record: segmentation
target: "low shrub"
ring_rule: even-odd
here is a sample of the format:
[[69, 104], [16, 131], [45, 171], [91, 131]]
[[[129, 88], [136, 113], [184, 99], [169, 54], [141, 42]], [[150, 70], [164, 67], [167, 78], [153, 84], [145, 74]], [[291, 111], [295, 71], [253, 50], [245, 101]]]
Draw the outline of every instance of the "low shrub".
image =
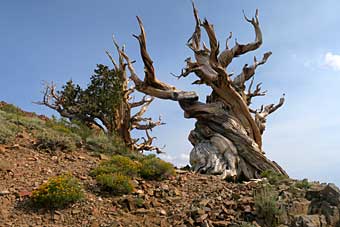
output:
[[94, 130], [90, 128], [86, 125], [79, 121], [75, 120], [73, 120], [71, 126], [71, 128], [72, 132], [76, 134], [81, 137], [84, 142], [86, 142], [87, 138], [88, 138], [92, 135], [94, 135]]
[[42, 207], [51, 209], [62, 208], [83, 198], [84, 196], [83, 190], [78, 180], [68, 173], [63, 175], [57, 176], [51, 178], [45, 183], [40, 186], [32, 192], [31, 199], [34, 205], [38, 207]]
[[3, 102], [0, 102], [0, 110], [5, 112], [8, 113], [14, 114], [16, 115], [23, 116], [25, 115], [21, 109], [14, 105]]
[[304, 179], [300, 181], [298, 181], [295, 183], [295, 187], [302, 189], [306, 189], [305, 190], [310, 188], [311, 187], [311, 183], [309, 183], [308, 179]]
[[119, 155], [113, 155], [110, 160], [100, 163], [98, 167], [91, 171], [90, 175], [94, 176], [98, 176], [104, 174], [110, 174], [119, 173], [127, 176], [134, 177], [138, 175], [141, 165], [139, 162], [131, 160], [130, 158]]
[[47, 121], [46, 122], [46, 126], [51, 129], [55, 131], [57, 131], [66, 134], [70, 134], [72, 133], [71, 126], [67, 119], [63, 118], [58, 119], [54, 116], [52, 116], [52, 118]]
[[96, 179], [98, 183], [103, 189], [104, 190], [109, 192], [113, 194], [113, 195], [117, 195], [128, 194], [132, 192], [134, 188], [132, 183], [130, 177], [124, 175], [120, 173], [116, 173], [112, 174], [102, 174], [97, 176]]
[[265, 226], [272, 227], [274, 227], [278, 225], [278, 221], [280, 216], [282, 213], [282, 211], [279, 206], [278, 199], [278, 193], [274, 190], [272, 186], [268, 185], [263, 185], [263, 186], [256, 190], [254, 194], [254, 199], [256, 212], [258, 216], [258, 217], [263, 219], [265, 223]]
[[14, 140], [16, 133], [16, 127], [10, 124], [0, 122], [0, 144], [6, 144]]
[[267, 170], [261, 173], [261, 175], [262, 178], [267, 178], [268, 182], [273, 185], [276, 185], [283, 180], [287, 179], [287, 176], [274, 172], [271, 170]]
[[126, 147], [123, 142], [119, 141], [119, 139], [113, 136], [109, 136], [104, 134], [105, 133], [101, 133], [98, 135], [92, 135], [86, 138], [85, 143], [86, 141], [86, 148], [94, 152], [100, 153], [113, 154], [125, 154], [129, 153], [127, 148]]
[[241, 224], [240, 227], [257, 227], [253, 224], [244, 222], [244, 223]]
[[35, 144], [35, 147], [40, 150], [44, 150], [53, 152], [54, 151], [58, 150], [63, 151], [71, 151], [76, 149], [77, 145], [81, 145], [81, 139], [77, 136], [73, 134], [71, 135], [66, 135], [63, 133], [51, 130], [45, 130], [41, 132], [39, 132], [36, 136], [37, 140]]
[[143, 160], [141, 161], [141, 165], [140, 174], [142, 178], [149, 180], [162, 180], [174, 175], [175, 171], [173, 165], [158, 158], [154, 155], [148, 155], [150, 156], [145, 156]]

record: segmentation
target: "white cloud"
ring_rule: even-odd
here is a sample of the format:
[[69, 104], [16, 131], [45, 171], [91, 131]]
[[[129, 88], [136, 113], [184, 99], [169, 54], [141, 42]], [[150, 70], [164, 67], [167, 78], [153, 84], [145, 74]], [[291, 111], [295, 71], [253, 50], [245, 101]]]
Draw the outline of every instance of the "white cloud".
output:
[[325, 66], [332, 68], [333, 70], [340, 71], [340, 55], [334, 54], [330, 52], [329, 52], [325, 54], [324, 58], [324, 62]]

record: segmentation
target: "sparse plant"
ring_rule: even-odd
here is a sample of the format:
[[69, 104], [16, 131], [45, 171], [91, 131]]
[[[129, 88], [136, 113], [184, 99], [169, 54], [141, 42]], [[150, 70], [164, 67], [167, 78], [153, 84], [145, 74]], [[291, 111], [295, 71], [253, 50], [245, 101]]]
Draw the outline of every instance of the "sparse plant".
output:
[[287, 179], [287, 176], [281, 174], [276, 172], [274, 172], [271, 170], [266, 170], [261, 173], [261, 177], [263, 178], [267, 178], [268, 182], [273, 185], [276, 185], [283, 180]]
[[64, 118], [57, 119], [55, 116], [51, 116], [53, 117], [47, 121], [46, 122], [46, 126], [56, 131], [67, 134], [71, 134], [72, 132], [70, 125], [70, 123]]
[[250, 223], [244, 222], [239, 226], [242, 227], [257, 227], [255, 225]]
[[77, 145], [81, 144], [81, 140], [78, 136], [73, 134], [71, 135], [66, 135], [63, 133], [57, 131], [49, 130], [45, 130], [43, 131], [38, 133], [36, 137], [37, 137], [37, 140], [35, 144], [35, 147], [40, 150], [44, 150], [52, 152], [59, 150], [62, 151], [71, 151], [76, 149]]
[[304, 179], [300, 181], [298, 181], [295, 183], [295, 187], [302, 189], [306, 189], [305, 190], [310, 188], [311, 187], [311, 183], [309, 183], [308, 179]]
[[141, 167], [140, 174], [144, 179], [153, 180], [162, 180], [174, 175], [175, 173], [173, 165], [158, 158], [154, 155], [149, 155], [144, 158], [141, 162], [142, 166]]
[[96, 179], [99, 185], [105, 190], [115, 195], [117, 195], [128, 194], [132, 192], [134, 188], [132, 183], [130, 177], [124, 175], [120, 173], [115, 173], [113, 174], [102, 174], [97, 176]]
[[0, 110], [4, 111], [4, 112], [13, 114], [21, 116], [24, 116], [24, 114], [22, 110], [16, 106], [14, 105], [3, 102], [0, 102]]
[[10, 141], [14, 140], [17, 131], [17, 127], [13, 124], [12, 123], [7, 121], [1, 114], [1, 111], [0, 114], [0, 144], [5, 144], [10, 142]]
[[280, 216], [282, 212], [281, 208], [279, 207], [278, 198], [278, 193], [274, 190], [272, 186], [268, 185], [263, 185], [255, 191], [254, 196], [255, 207], [258, 217], [263, 219], [266, 226], [270, 227], [274, 227], [278, 225], [278, 221]]
[[135, 201], [136, 206], [140, 208], [143, 207], [144, 203], [144, 200], [141, 198], [136, 198]]
[[42, 207], [47, 208], [53, 210], [57, 208], [62, 208], [70, 204], [80, 200], [84, 197], [83, 189], [78, 180], [69, 174], [65, 174], [57, 176], [51, 178], [45, 183], [40, 186], [32, 192], [31, 199], [34, 205], [38, 207]]
[[99, 133], [98, 135], [94, 135], [94, 134], [86, 138], [85, 143], [86, 141], [86, 148], [90, 150], [98, 153], [117, 154], [124, 154], [128, 153], [128, 150], [124, 143], [117, 138], [113, 136], [109, 136], [103, 133]]

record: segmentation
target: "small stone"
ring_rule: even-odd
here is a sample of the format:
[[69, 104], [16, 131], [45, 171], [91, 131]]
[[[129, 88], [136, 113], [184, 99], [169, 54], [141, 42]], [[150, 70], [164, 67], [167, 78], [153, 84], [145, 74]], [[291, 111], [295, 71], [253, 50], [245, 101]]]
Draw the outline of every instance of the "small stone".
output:
[[82, 211], [78, 209], [77, 209], [73, 209], [72, 212], [72, 214], [78, 214]]
[[160, 214], [162, 215], [166, 215], [167, 213], [164, 209], [160, 209]]
[[7, 190], [2, 190], [4, 191], [0, 191], [0, 196], [6, 195], [11, 193]]
[[134, 193], [141, 195], [145, 194], [144, 193], [144, 191], [139, 189], [134, 191], [136, 192]]
[[200, 217], [196, 219], [196, 222], [201, 223], [208, 217], [208, 214], [204, 214], [200, 216], [198, 216]]
[[91, 223], [90, 227], [99, 227], [100, 226], [98, 222], [96, 221], [95, 221]]
[[82, 180], [84, 180], [88, 179], [87, 176], [80, 176], [78, 177]]
[[17, 194], [21, 197], [25, 197], [33, 195], [32, 194], [32, 192], [25, 190], [21, 191]]
[[163, 184], [162, 186], [161, 184], [161, 189], [165, 191], [169, 191], [169, 186], [165, 184]]
[[5, 153], [6, 149], [4, 147], [0, 146], [0, 153]]
[[18, 144], [14, 144], [14, 145], [10, 147], [13, 149], [19, 149], [20, 147], [20, 145]]
[[100, 154], [100, 159], [103, 160], [110, 160], [110, 157], [104, 154]]
[[4, 160], [0, 160], [0, 171], [11, 171], [13, 167], [8, 161]]
[[204, 199], [200, 201], [199, 204], [199, 205], [204, 206], [205, 206], [211, 201], [208, 199]]

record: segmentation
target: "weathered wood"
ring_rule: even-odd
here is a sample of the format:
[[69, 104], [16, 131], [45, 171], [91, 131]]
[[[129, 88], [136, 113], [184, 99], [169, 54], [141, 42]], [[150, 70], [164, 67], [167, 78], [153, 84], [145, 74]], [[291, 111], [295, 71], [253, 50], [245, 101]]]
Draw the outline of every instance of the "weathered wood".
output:
[[[260, 28], [257, 9], [254, 18], [249, 19], [244, 15], [246, 21], [253, 25], [256, 37], [254, 42], [243, 44], [237, 43], [231, 50], [228, 45], [231, 35], [227, 38], [225, 51], [219, 52], [219, 46], [213, 26], [205, 19], [202, 23], [193, 3], [193, 10], [196, 23], [194, 32], [186, 44], [194, 53], [195, 62], [190, 58], [186, 58], [186, 66], [177, 78], [186, 77], [193, 73], [199, 78], [192, 84], [204, 84], [211, 87], [213, 91], [207, 98], [206, 103], [199, 102], [197, 93], [190, 91], [182, 91], [171, 85], [162, 82], [157, 79], [151, 58], [147, 51], [146, 36], [141, 19], [137, 17], [141, 32], [138, 36], [134, 35], [138, 40], [145, 69], [145, 75], [143, 81], [137, 74], [130, 59], [122, 49], [118, 54], [125, 59], [130, 74], [130, 78], [134, 83], [138, 91], [162, 99], [176, 100], [184, 111], [185, 118], [193, 118], [197, 120], [194, 130], [190, 132], [189, 139], [194, 147], [190, 154], [190, 163], [195, 171], [211, 174], [219, 174], [223, 179], [228, 177], [248, 179], [260, 177], [261, 172], [269, 170], [286, 175], [285, 171], [279, 166], [265, 157], [262, 148], [262, 134], [264, 130], [267, 116], [283, 105], [285, 98], [281, 98], [278, 105], [271, 104], [256, 110], [249, 109], [252, 98], [265, 95], [266, 92], [261, 92], [261, 84], [256, 85], [256, 89], [252, 91], [255, 71], [258, 66], [266, 63], [272, 52], [265, 53], [261, 61], [257, 61], [255, 57], [252, 66], [245, 65], [241, 73], [232, 80], [227, 71], [227, 67], [233, 59], [248, 52], [258, 49], [262, 43], [262, 33]], [[209, 39], [209, 49], [205, 44], [201, 45], [201, 26], [206, 32]], [[246, 90], [246, 82], [251, 79], [251, 83]]]

